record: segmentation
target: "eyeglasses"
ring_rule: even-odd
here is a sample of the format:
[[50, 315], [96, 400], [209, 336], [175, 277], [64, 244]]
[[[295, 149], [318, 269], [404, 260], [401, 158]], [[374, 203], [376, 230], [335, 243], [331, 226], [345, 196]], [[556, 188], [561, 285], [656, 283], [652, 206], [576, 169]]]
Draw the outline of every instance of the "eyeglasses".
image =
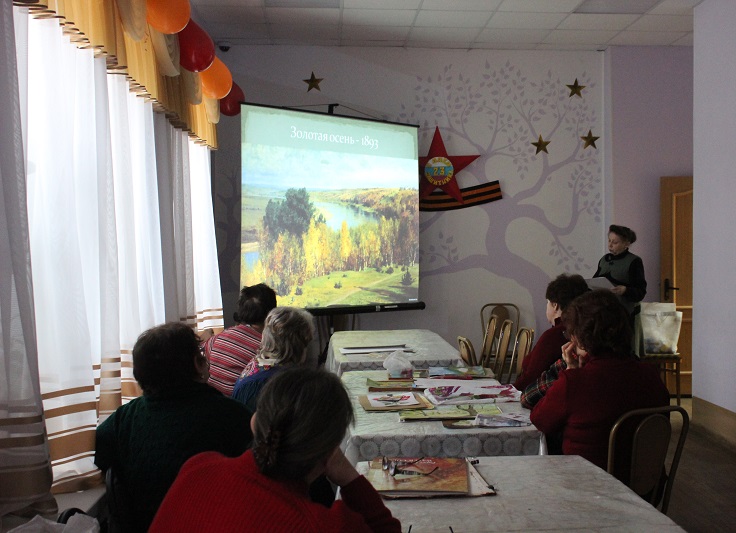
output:
[[404, 467], [415, 465], [424, 459], [423, 457], [413, 460], [406, 460], [390, 459], [384, 456], [382, 458], [382, 470], [387, 471], [392, 476], [396, 476], [397, 474], [404, 475], [409, 475], [426, 476], [435, 472], [439, 467], [434, 467], [430, 472], [424, 472], [416, 470], [406, 470]]

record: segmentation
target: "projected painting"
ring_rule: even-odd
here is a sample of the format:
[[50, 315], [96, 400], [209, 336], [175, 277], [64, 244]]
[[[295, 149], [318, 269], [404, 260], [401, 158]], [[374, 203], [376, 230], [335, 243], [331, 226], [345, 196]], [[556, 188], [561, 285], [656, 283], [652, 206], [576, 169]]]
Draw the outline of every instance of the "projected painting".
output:
[[242, 242], [241, 285], [265, 282], [277, 291], [279, 305], [318, 308], [322, 307], [416, 302], [418, 298], [418, 168], [416, 127], [258, 106], [245, 105], [242, 112]]

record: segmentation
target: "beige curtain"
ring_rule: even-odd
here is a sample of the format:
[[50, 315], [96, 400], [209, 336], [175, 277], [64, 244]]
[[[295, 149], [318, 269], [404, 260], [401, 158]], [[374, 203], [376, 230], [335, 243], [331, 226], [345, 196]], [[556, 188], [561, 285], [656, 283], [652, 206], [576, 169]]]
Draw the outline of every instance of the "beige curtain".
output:
[[152, 37], [153, 30], [143, 22], [144, 33], [139, 40], [135, 40], [124, 28], [120, 13], [125, 9], [126, 18], [136, 18], [135, 1], [118, 2], [113, 0], [14, 0], [15, 5], [28, 7], [33, 16], [40, 18], [55, 18], [77, 46], [81, 48], [91, 48], [97, 54], [105, 57], [109, 71], [125, 74], [131, 83], [131, 89], [141, 96], [151, 99], [156, 111], [164, 112], [174, 126], [187, 132], [197, 141], [217, 149], [216, 125], [208, 120], [204, 101], [192, 94], [186, 73], [172, 77], [163, 75], [157, 62]]

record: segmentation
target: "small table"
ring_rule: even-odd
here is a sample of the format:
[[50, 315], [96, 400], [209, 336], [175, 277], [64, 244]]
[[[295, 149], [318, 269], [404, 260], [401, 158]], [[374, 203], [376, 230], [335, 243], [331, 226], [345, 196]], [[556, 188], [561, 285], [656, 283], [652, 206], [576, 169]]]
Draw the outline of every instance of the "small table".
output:
[[[358, 396], [366, 394], [367, 390], [366, 378], [385, 380], [387, 375], [385, 371], [354, 371], [343, 374], [341, 379], [348, 390], [353, 406], [356, 420], [354, 426], [349, 427], [344, 447], [345, 454], [352, 464], [382, 456], [399, 457], [412, 457], [427, 456], [450, 457], [515, 455], [534, 455], [546, 453], [546, 441], [544, 435], [532, 425], [524, 427], [448, 429], [440, 421], [418, 422], [400, 422], [398, 412], [366, 412], [359, 403]], [[504, 413], [522, 412], [526, 410], [517, 402], [498, 403]]]
[[427, 368], [431, 366], [465, 366], [460, 357], [458, 350], [447, 342], [439, 335], [429, 330], [417, 329], [410, 330], [344, 331], [334, 333], [330, 340], [325, 365], [326, 369], [340, 376], [346, 371], [377, 369], [383, 369], [383, 362], [390, 352], [383, 352], [343, 355], [339, 349], [347, 347], [370, 347], [405, 344], [408, 352], [403, 353], [412, 363], [415, 368]]
[[679, 353], [670, 354], [654, 353], [648, 353], [639, 359], [646, 363], [654, 364], [658, 366], [666, 385], [666, 373], [672, 373], [675, 377], [677, 406], [681, 405], [680, 380], [680, 371], [681, 357]]
[[534, 457], [483, 457], [475, 468], [497, 492], [496, 496], [384, 500], [393, 515], [401, 521], [403, 531], [409, 530], [413, 533], [441, 532], [538, 531], [568, 533], [572, 531], [634, 531], [683, 532], [682, 528], [608, 473], [579, 456], [538, 456]]

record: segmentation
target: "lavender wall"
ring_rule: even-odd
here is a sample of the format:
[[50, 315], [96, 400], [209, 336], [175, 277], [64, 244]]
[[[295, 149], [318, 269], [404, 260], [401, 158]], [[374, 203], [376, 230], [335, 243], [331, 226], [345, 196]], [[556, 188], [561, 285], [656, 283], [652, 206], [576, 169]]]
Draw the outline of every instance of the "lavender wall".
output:
[[689, 47], [615, 47], [610, 49], [610, 75], [611, 157], [610, 172], [612, 196], [606, 216], [607, 225], [613, 223], [629, 226], [636, 231], [638, 239], [631, 250], [643, 258], [648, 285], [647, 301], [659, 301], [660, 262], [659, 177], [665, 176], [693, 175], [693, 50]]
[[736, 153], [731, 142], [736, 136], [736, 57], [733, 53], [736, 49], [736, 3], [731, 0], [707, 0], [695, 8], [694, 76], [695, 86], [694, 115], [694, 251], [693, 394], [697, 397], [736, 413], [736, 359], [733, 355], [733, 322], [734, 298], [733, 283], [729, 278], [730, 267], [736, 263], [736, 210], [733, 205], [736, 194]]

